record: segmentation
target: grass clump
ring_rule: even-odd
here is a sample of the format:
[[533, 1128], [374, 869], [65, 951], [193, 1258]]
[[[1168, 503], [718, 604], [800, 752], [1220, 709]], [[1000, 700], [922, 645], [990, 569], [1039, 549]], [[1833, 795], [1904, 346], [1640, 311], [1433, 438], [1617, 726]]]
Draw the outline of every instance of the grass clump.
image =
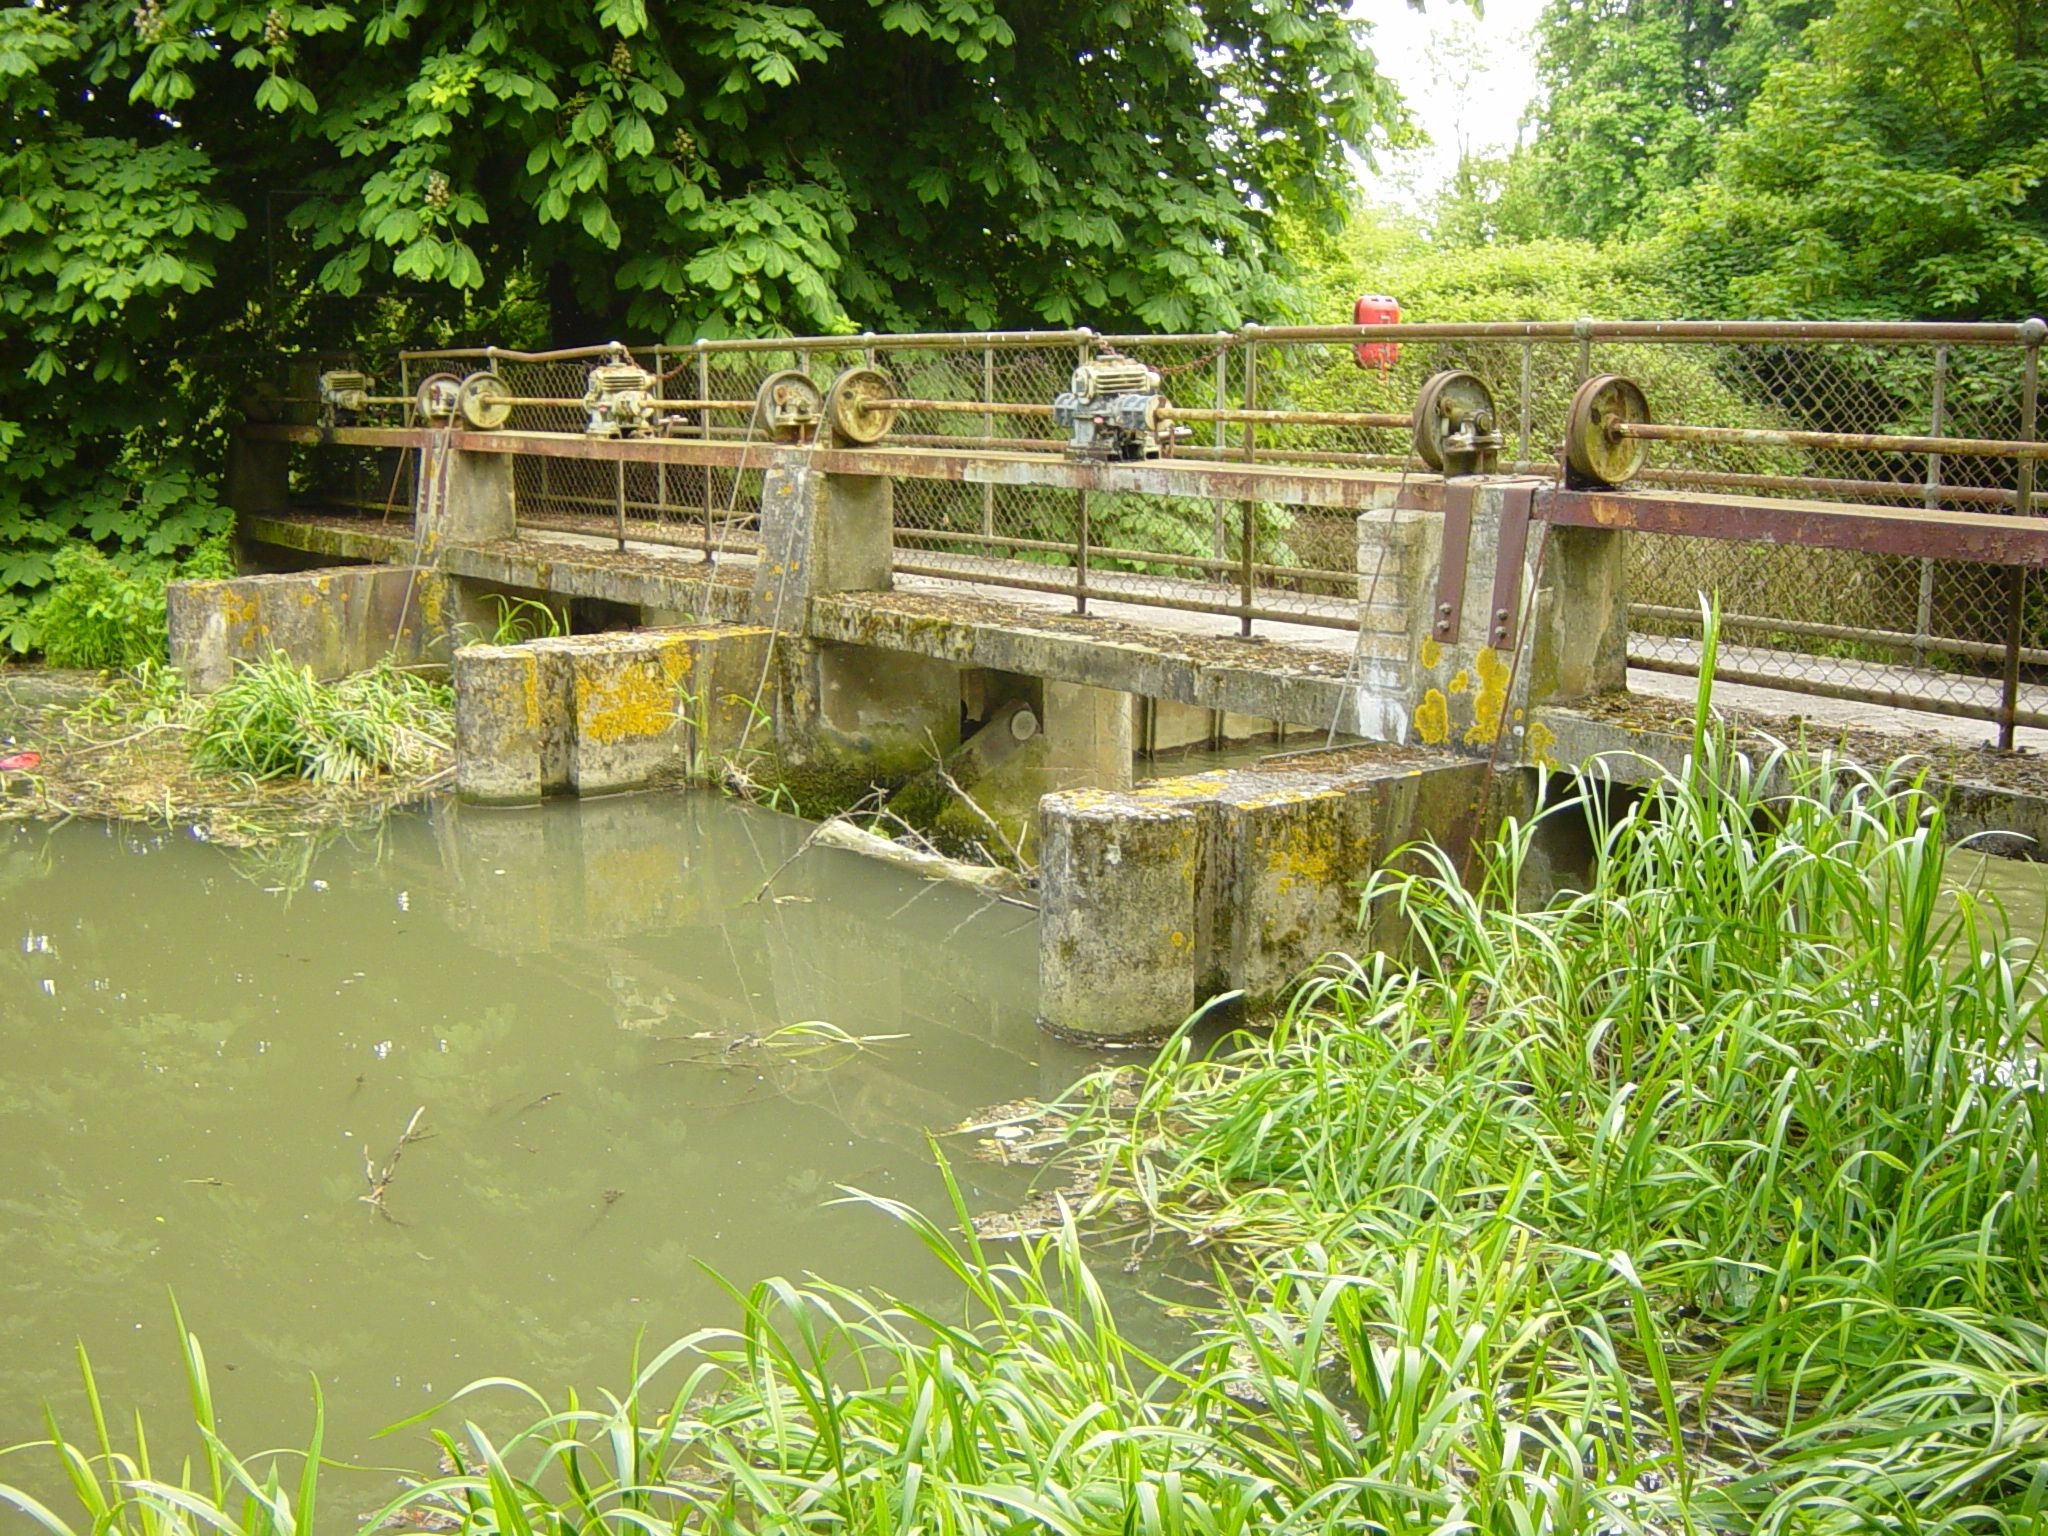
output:
[[258, 780], [293, 777], [331, 784], [356, 784], [381, 773], [412, 774], [432, 770], [451, 752], [454, 708], [450, 689], [386, 663], [331, 683], [317, 680], [307, 668], [278, 653], [241, 665], [233, 681], [202, 702], [193, 748], [194, 764], [203, 770], [235, 772]]
[[[1434, 1528], [1446, 1512], [1482, 1530], [2038, 1531], [2048, 1527], [2048, 1220], [2042, 1186], [2048, 1129], [2036, 947], [1949, 876], [1940, 807], [1912, 782], [1780, 750], [1754, 760], [1733, 752], [1701, 711], [1689, 765], [1612, 814], [1591, 800], [1602, 857], [1587, 887], [1538, 912], [1513, 909], [1530, 832], [1506, 838], [1474, 893], [1449, 869], [1374, 876], [1365, 900], [1401, 911], [1415, 934], [1413, 963], [1344, 963], [1305, 986], [1272, 1034], [1205, 1061], [1180, 1042], [1144, 1076], [1136, 1112], [1095, 1117], [1101, 1166], [1160, 1223], [1235, 1248], [1243, 1300], [1215, 1318], [1287, 1392], [1326, 1386], [1357, 1420], [1330, 1472], [1374, 1480], [1393, 1529]], [[1328, 1374], [1290, 1380], [1310, 1339]]]

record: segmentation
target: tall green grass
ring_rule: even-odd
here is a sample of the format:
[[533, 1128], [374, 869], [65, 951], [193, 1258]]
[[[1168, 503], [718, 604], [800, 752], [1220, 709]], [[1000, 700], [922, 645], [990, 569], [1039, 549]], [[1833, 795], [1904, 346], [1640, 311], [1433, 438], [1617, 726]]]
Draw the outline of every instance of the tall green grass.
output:
[[317, 681], [310, 670], [279, 652], [240, 665], [232, 682], [203, 701], [192, 751], [196, 767], [246, 774], [257, 779], [297, 777], [328, 783], [356, 783], [382, 772], [419, 773], [436, 768], [452, 749], [453, 711], [451, 690], [386, 663], [332, 682]]
[[[1373, 877], [1364, 900], [1403, 913], [1415, 937], [1411, 963], [1343, 962], [1305, 986], [1273, 1033], [1210, 1061], [1180, 1042], [1148, 1074], [1136, 1118], [1098, 1117], [1104, 1163], [1164, 1223], [1237, 1246], [1251, 1292], [1287, 1327], [1324, 1340], [1367, 1437], [1399, 1453], [1403, 1479], [1468, 1508], [1481, 1528], [1519, 1528], [1528, 1507], [1517, 1487], [1539, 1466], [1551, 1528], [1583, 1529], [1572, 1482], [1666, 1522], [1763, 1531], [2042, 1529], [2048, 1514], [2048, 1219], [2041, 1184], [2048, 1131], [2036, 950], [1997, 907], [1950, 880], [1940, 806], [1909, 780], [1786, 750], [1746, 759], [1707, 721], [1703, 706], [1689, 761], [1638, 796], [1588, 799], [1601, 855], [1588, 887], [1535, 912], [1513, 908], [1534, 829], [1511, 831], [1471, 891], [1452, 867]], [[1483, 1488], [1517, 1506], [1504, 1525], [1481, 1511]]]
[[[1141, 1349], [1114, 1316], [1074, 1225], [1005, 1259], [902, 1206], [877, 1201], [948, 1267], [963, 1300], [952, 1315], [812, 1281], [735, 1292], [742, 1322], [672, 1344], [616, 1394], [554, 1402], [510, 1379], [465, 1388], [434, 1432], [453, 1472], [421, 1480], [370, 1518], [478, 1533], [814, 1532], [850, 1536], [1237, 1536], [1241, 1533], [1989, 1533], [2048, 1529], [2048, 1325], [2043, 1318], [2041, 976], [2002, 912], [1948, 880], [1940, 808], [1908, 781], [1790, 752], [1742, 758], [1703, 713], [1689, 762], [1636, 796], [1589, 800], [1603, 856], [1587, 887], [1534, 912], [1513, 905], [1534, 832], [1511, 828], [1472, 891], [1451, 867], [1373, 877], [1364, 899], [1406, 914], [1413, 953], [1334, 965], [1308, 983], [1270, 1033], [1207, 1057], [1179, 1038], [1144, 1073], [1133, 1111], [1122, 1074], [1077, 1089], [1077, 1144], [1101, 1171], [1100, 1195], [1218, 1256], [1216, 1299], [1173, 1359]], [[304, 1531], [319, 1451], [238, 1460], [214, 1434], [202, 1358], [187, 1340], [203, 1463], [172, 1480], [114, 1445], [95, 1395], [90, 1436], [18, 1451], [57, 1457], [80, 1513], [62, 1516], [1, 1485], [0, 1496], [55, 1536]], [[510, 1398], [528, 1427], [494, 1436], [463, 1414], [484, 1396]]]

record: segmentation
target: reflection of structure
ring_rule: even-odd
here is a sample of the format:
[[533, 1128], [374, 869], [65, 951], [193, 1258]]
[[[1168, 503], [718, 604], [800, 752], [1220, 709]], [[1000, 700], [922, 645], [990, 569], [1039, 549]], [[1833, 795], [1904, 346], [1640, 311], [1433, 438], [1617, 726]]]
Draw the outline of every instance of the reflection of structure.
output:
[[[618, 1027], [652, 1039], [762, 1036], [790, 1024], [822, 1019], [852, 1034], [906, 1034], [903, 1044], [841, 1062], [827, 1074], [777, 1070], [768, 1091], [820, 1102], [859, 1135], [914, 1139], [968, 1109], [900, 1075], [906, 1052], [928, 1060], [991, 1048], [1034, 1060], [1041, 1054], [1032, 1014], [1034, 959], [1028, 934], [1011, 946], [944, 942], [977, 912], [965, 893], [926, 886], [853, 855], [818, 849], [777, 880], [776, 899], [755, 899], [769, 873], [797, 846], [803, 825], [710, 796], [663, 794], [580, 801], [515, 811], [448, 802], [434, 812], [435, 839], [450, 887], [450, 925], [480, 946], [589, 992], [600, 990]], [[701, 1050], [669, 1049], [668, 1056], [705, 1055]]]

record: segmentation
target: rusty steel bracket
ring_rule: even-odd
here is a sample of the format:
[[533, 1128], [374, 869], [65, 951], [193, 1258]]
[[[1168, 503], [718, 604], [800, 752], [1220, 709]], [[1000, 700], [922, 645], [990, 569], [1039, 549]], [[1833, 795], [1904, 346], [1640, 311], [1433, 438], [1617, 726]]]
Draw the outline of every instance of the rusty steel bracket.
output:
[[1489, 635], [1486, 643], [1496, 649], [1512, 649], [1516, 643], [1524, 564], [1530, 523], [1534, 517], [1536, 489], [1535, 485], [1511, 485], [1503, 488], [1495, 575], [1490, 606]]
[[1459, 637], [1476, 488], [1470, 482], [1446, 481], [1443, 492], [1444, 516], [1442, 555], [1431, 635], [1440, 644], [1455, 644]]

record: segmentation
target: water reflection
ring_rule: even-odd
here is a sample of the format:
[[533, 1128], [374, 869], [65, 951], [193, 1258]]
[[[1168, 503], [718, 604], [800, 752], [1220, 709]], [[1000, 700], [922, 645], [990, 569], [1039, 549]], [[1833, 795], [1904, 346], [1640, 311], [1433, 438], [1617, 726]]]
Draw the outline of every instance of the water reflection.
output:
[[[707, 1265], [737, 1280], [816, 1271], [917, 1296], [943, 1284], [871, 1211], [828, 1204], [842, 1182], [937, 1206], [924, 1134], [978, 1105], [1055, 1085], [1090, 1063], [1040, 1040], [1033, 1023], [1036, 930], [1031, 915], [826, 849], [805, 854], [755, 897], [804, 836], [804, 824], [707, 797], [646, 796], [508, 812], [449, 806], [389, 824], [378, 843], [320, 848], [296, 877], [240, 877], [219, 849], [92, 826], [0, 833], [0, 1291], [0, 1444], [34, 1437], [39, 1399], [75, 1402], [71, 1338], [85, 1339], [111, 1398], [173, 1419], [181, 1401], [164, 1292], [172, 1287], [213, 1360], [232, 1433], [267, 1444], [299, 1432], [309, 1369], [328, 1390], [337, 1454], [363, 1454], [368, 1434], [479, 1374], [512, 1373], [546, 1387], [618, 1380], [637, 1332], [661, 1342], [728, 1312]], [[362, 1199], [417, 1108], [423, 1139], [406, 1146], [380, 1211]], [[813, 1019], [853, 1036], [903, 1036], [858, 1050], [774, 1032]]]

